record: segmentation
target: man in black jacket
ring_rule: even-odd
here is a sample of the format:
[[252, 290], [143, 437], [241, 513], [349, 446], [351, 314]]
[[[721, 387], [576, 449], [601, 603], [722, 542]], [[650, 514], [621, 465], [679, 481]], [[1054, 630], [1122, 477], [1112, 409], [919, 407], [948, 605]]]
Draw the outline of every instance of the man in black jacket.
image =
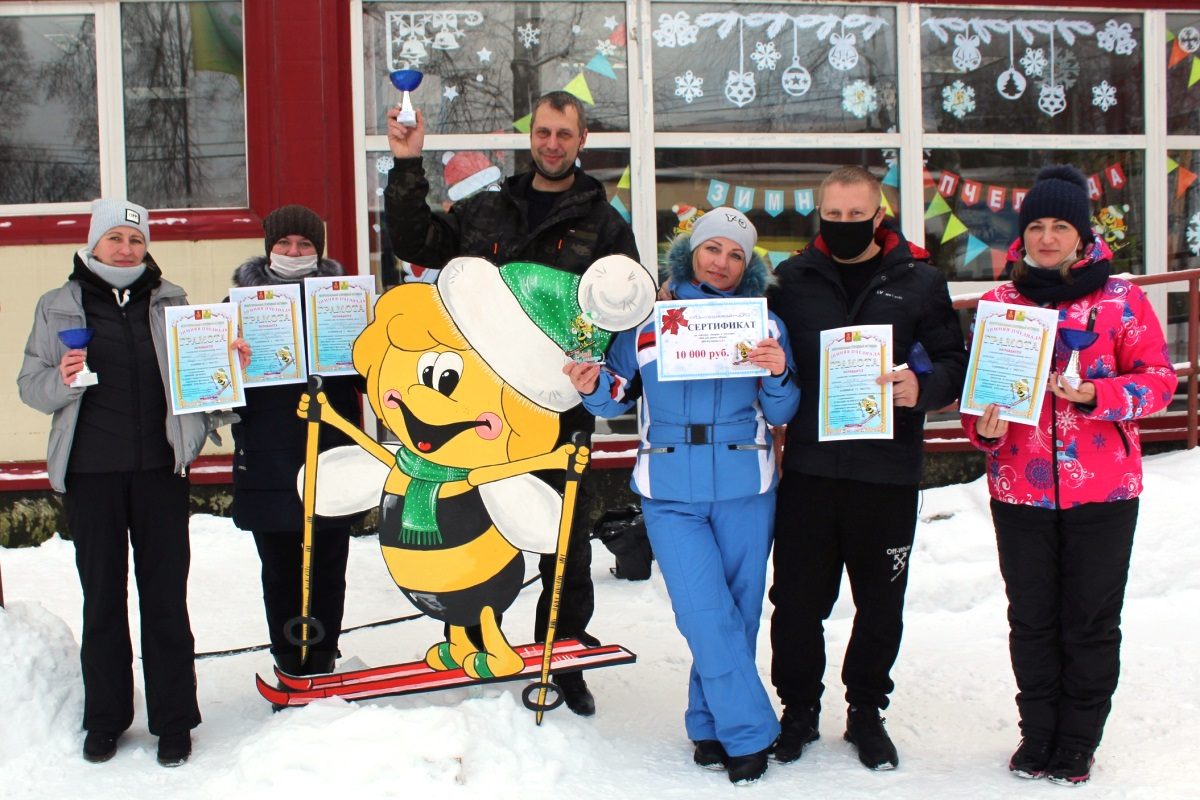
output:
[[[927, 263], [928, 252], [910, 243], [883, 218], [880, 181], [861, 167], [842, 167], [829, 174], [821, 186], [819, 235], [805, 250], [780, 264], [769, 303], [789, 330], [801, 388], [801, 404], [787, 431], [775, 526], [772, 637], [772, 679], [785, 710], [774, 756], [781, 762], [798, 760], [805, 746], [817, 738], [825, 664], [823, 621], [828, 618], [838, 596], [843, 566], [849, 577], [856, 610], [842, 671], [849, 708], [845, 738], [856, 745], [861, 763], [872, 769], [893, 769], [899, 761], [879, 716], [894, 686], [889, 675], [899, 650], [908, 560], [914, 540], [925, 413], [952, 403], [959, 395], [967, 362], [962, 333], [942, 273]], [[890, 440], [818, 441], [818, 411], [822, 330], [865, 324], [892, 325], [894, 351], [899, 361], [919, 342], [932, 360], [932, 371], [918, 376], [911, 368], [893, 371], [879, 380], [894, 383], [894, 437]]]
[[[426, 201], [429, 189], [421, 158], [425, 133], [424, 115], [418, 110], [415, 128], [397, 122], [398, 108], [388, 111], [388, 141], [395, 160], [384, 195], [386, 222], [395, 256], [428, 268], [440, 268], [457, 256], [479, 256], [499, 265], [514, 261], [533, 261], [580, 275], [598, 258], [619, 253], [640, 261], [632, 229], [609, 203], [604, 187], [575, 164], [587, 138], [586, 115], [582, 103], [570, 93], [558, 91], [541, 96], [533, 107], [530, 132], [531, 170], [506, 179], [498, 192], [480, 192], [456, 202], [447, 213], [434, 213]], [[572, 529], [556, 629], [556, 638], [575, 637], [588, 644], [599, 643], [585, 631], [594, 609], [594, 592], [590, 574], [591, 554], [587, 521], [578, 514]], [[591, 715], [596, 707], [581, 673], [564, 673], [555, 679], [569, 708], [577, 714]], [[535, 638], [544, 640], [548, 622], [555, 557], [545, 555], [540, 562], [543, 590], [536, 611]], [[595, 419], [578, 406], [562, 415], [560, 444], [569, 440], [573, 430], [594, 431]], [[546, 481], [562, 491], [562, 473], [545, 475]], [[582, 501], [589, 495], [586, 476], [580, 487]]]

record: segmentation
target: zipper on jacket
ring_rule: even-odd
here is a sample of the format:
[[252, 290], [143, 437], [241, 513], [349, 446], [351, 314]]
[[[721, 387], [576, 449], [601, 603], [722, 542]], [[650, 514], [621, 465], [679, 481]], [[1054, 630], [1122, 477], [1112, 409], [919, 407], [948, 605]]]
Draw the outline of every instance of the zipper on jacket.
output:
[[1059, 494], [1060, 490], [1059, 479], [1059, 450], [1061, 443], [1058, 437], [1057, 428], [1057, 395], [1051, 394], [1052, 428], [1051, 427], [1053, 447], [1052, 456], [1052, 463], [1053, 467], [1052, 471], [1054, 494], [1054, 508], [1061, 508], [1060, 498]]
[[135, 464], [138, 471], [142, 470], [142, 458], [143, 454], [142, 441], [143, 434], [142, 425], [140, 386], [140, 370], [132, 328], [125, 305], [118, 300], [118, 307], [123, 322], [124, 332], [128, 350], [133, 355], [132, 362], [132, 397], [135, 437], [134, 445], [135, 449]]
[[1112, 424], [1115, 426], [1123, 444], [1126, 457], [1128, 457], [1131, 453], [1131, 444], [1127, 434], [1126, 433], [1119, 422], [1114, 421]]

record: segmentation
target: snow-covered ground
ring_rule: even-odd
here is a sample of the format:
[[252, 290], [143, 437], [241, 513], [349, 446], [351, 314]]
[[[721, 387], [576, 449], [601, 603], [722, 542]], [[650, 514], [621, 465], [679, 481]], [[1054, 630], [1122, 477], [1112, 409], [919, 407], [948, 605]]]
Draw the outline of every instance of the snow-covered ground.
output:
[[[994, 798], [1058, 796], [1069, 789], [1012, 778], [1004, 764], [1018, 740], [1006, 640], [1005, 604], [983, 482], [924, 492], [907, 600], [906, 628], [887, 725], [901, 754], [901, 767], [890, 774], [867, 772], [841, 737], [845, 720], [839, 672], [852, 611], [846, 587], [828, 627], [829, 659], [822, 736], [794, 765], [773, 765], [757, 786], [735, 790], [723, 775], [695, 768], [681, 724], [689, 653], [674, 627], [662, 578], [634, 584], [610, 577], [611, 555], [596, 543], [597, 613], [590, 630], [639, 654], [638, 663], [588, 672], [600, 708], [594, 718], [579, 718], [564, 708], [548, 713], [541, 728], [519, 701], [520, 682], [351, 704], [332, 699], [275, 714], [254, 688], [254, 673], [270, 674], [266, 652], [199, 660], [197, 666], [203, 723], [194, 733], [194, 753], [187, 765], [170, 771], [156, 765], [155, 739], [146, 732], [139, 671], [137, 716], [113, 760], [100, 766], [83, 762], [78, 649], [80, 595], [71, 545], [57, 538], [36, 549], [0, 550], [7, 608], [0, 611], [0, 798], [112, 798], [421, 797], [508, 798], [725, 797], [734, 791], [773, 797], [854, 798]], [[1200, 798], [1191, 751], [1200, 736], [1200, 529], [1193, 509], [1200, 471], [1200, 451], [1150, 458], [1124, 617], [1123, 675], [1091, 784], [1079, 790], [1091, 798]], [[199, 652], [256, 644], [264, 638], [256, 553], [250, 538], [224, 519], [199, 515], [192, 520], [191, 614]], [[392, 583], [372, 537], [351, 542], [347, 626], [412, 613]], [[340, 646], [345, 656], [376, 665], [418, 658], [440, 633], [440, 623], [422, 620], [346, 634]], [[536, 594], [528, 588], [505, 617], [512, 640], [526, 641]], [[759, 668], [767, 679], [769, 603], [760, 638]]]

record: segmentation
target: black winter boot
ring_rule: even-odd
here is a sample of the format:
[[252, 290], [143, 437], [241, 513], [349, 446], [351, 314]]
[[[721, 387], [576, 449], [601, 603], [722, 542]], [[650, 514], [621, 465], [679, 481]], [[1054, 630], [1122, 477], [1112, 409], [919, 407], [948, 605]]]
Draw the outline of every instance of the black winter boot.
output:
[[83, 748], [83, 758], [92, 763], [103, 763], [112, 758], [117, 748], [117, 741], [121, 734], [95, 731], [88, 731], [85, 737]]
[[1025, 737], [1021, 741], [1017, 749], [1010, 758], [1009, 769], [1018, 777], [1026, 779], [1037, 779], [1044, 776], [1054, 748], [1051, 741], [1044, 739]]
[[336, 660], [339, 654], [337, 651], [310, 650], [307, 655], [307, 659], [303, 665], [303, 675], [315, 675], [328, 674], [333, 672], [335, 668]]
[[729, 779], [734, 785], [747, 785], [758, 781], [766, 772], [768, 765], [768, 755], [770, 747], [758, 752], [741, 756], [728, 756], [726, 760], [726, 767]]
[[1045, 774], [1048, 781], [1061, 785], [1076, 786], [1086, 783], [1090, 778], [1090, 769], [1094, 763], [1093, 752], [1070, 750], [1060, 747], [1056, 750], [1048, 763]]
[[773, 754], [776, 761], [783, 763], [793, 762], [800, 758], [806, 746], [819, 738], [819, 705], [805, 708], [787, 706], [780, 720], [781, 732], [773, 748]]
[[879, 771], [895, 769], [898, 765], [898, 752], [883, 726], [884, 719], [880, 717], [878, 708], [850, 706], [848, 710], [847, 729], [843, 738], [857, 747], [859, 760], [870, 769]]
[[164, 767], [175, 767], [183, 765], [188, 759], [191, 753], [192, 744], [189, 730], [180, 733], [164, 734], [158, 738], [157, 762]]
[[568, 708], [577, 715], [588, 716], [595, 714], [596, 707], [593, 695], [588, 688], [581, 672], [566, 672], [552, 676], [552, 681], [559, 689]]
[[703, 768], [717, 771], [725, 769], [728, 756], [721, 743], [717, 740], [700, 740], [695, 742], [694, 757], [694, 762]]

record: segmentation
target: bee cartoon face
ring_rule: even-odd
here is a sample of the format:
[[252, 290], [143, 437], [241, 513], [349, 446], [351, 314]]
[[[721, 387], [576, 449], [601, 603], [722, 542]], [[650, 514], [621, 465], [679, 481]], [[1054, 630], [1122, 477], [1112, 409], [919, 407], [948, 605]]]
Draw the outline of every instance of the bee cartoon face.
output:
[[230, 385], [230, 378], [228, 372], [223, 368], [219, 368], [212, 373], [211, 377], [216, 387], [222, 391]]
[[530, 403], [505, 383], [466, 341], [445, 312], [432, 284], [407, 284], [389, 291], [377, 302], [375, 319], [354, 344], [355, 369], [367, 376], [369, 399], [376, 413], [399, 438], [404, 447], [439, 465], [468, 468], [508, 462], [513, 459], [552, 449], [559, 430], [557, 415]]
[[1019, 379], [1011, 382], [1011, 389], [1015, 397], [1020, 401], [1022, 401], [1029, 398], [1031, 393], [1030, 385], [1028, 379]]
[[737, 357], [737, 362], [740, 363], [747, 361], [750, 353], [753, 348], [749, 342], [745, 341], [740, 341], [736, 343]]
[[290, 348], [286, 346], [281, 346], [276, 351], [275, 355], [282, 366], [286, 367], [291, 365], [294, 359]]
[[874, 398], [868, 397], [864, 397], [859, 402], [859, 406], [865, 417], [869, 418], [878, 413], [878, 404]]

